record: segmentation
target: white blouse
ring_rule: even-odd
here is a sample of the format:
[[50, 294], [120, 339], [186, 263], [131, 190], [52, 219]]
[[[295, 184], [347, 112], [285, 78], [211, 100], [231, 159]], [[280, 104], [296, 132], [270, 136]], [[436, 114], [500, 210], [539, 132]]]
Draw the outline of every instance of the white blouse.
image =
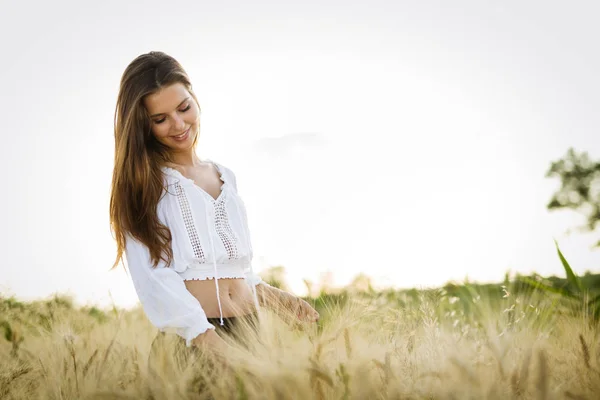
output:
[[251, 262], [253, 255], [244, 203], [237, 192], [236, 177], [230, 169], [211, 160], [206, 160], [217, 167], [222, 182], [221, 191], [216, 199], [178, 171], [168, 167], [162, 167], [165, 189], [157, 207], [157, 214], [160, 221], [170, 229], [172, 237], [173, 260], [169, 269], [161, 259], [156, 268], [152, 267], [148, 247], [128, 234], [126, 238], [125, 256], [132, 281], [145, 313], [153, 325], [163, 331], [170, 328], [186, 340], [186, 346], [191, 346], [191, 341], [206, 330], [215, 328], [208, 320], [199, 302], [186, 288], [184, 280], [204, 280], [214, 278], [222, 326], [223, 321], [218, 282], [218, 278], [243, 278], [253, 291], [255, 306], [259, 308], [255, 286], [263, 281], [253, 271]]

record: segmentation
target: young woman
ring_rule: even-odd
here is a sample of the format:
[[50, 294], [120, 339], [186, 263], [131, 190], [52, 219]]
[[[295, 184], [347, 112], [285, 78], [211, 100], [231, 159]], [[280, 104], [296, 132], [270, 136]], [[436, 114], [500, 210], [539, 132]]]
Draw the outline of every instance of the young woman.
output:
[[124, 253], [130, 275], [146, 316], [160, 330], [153, 347], [166, 331], [174, 331], [182, 348], [198, 347], [213, 354], [225, 355], [229, 346], [221, 336], [230, 333], [244, 321], [256, 321], [260, 306], [285, 307], [293, 311], [300, 321], [315, 322], [319, 315], [308, 303], [289, 293], [267, 285], [252, 271], [253, 254], [244, 204], [237, 190], [236, 177], [231, 169], [212, 160], [199, 158], [195, 151], [200, 133], [200, 107], [187, 74], [175, 59], [162, 52], [151, 52], [139, 56], [128, 65], [122, 77], [115, 112], [115, 162], [112, 181], [110, 205], [110, 220], [117, 244], [116, 268]]

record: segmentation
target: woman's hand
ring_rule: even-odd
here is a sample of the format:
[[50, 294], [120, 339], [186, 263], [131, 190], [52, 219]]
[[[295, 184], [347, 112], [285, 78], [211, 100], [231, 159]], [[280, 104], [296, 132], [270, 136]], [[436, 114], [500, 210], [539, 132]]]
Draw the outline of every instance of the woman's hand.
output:
[[227, 354], [231, 351], [231, 346], [222, 338], [218, 335], [214, 329], [208, 329], [206, 332], [199, 335], [192, 340], [192, 344], [198, 347], [202, 352], [207, 352], [217, 357], [222, 358], [226, 358]]
[[263, 282], [257, 286], [257, 288], [261, 304], [271, 309], [278, 314], [285, 320], [292, 314], [300, 321], [305, 322], [316, 322], [319, 318], [318, 312], [307, 302], [290, 293], [274, 287]]
[[192, 341], [193, 346], [203, 355], [208, 356], [208, 360], [211, 364], [212, 368], [219, 368], [223, 371], [227, 370], [231, 370], [232, 366], [231, 362], [236, 353], [231, 345], [230, 345], [212, 329], [208, 329], [206, 332], [199, 335]]
[[319, 318], [319, 314], [309, 303], [302, 299], [287, 292], [281, 291], [280, 298], [283, 304], [285, 304], [287, 309], [293, 313], [297, 317], [299, 321], [304, 322], [316, 322]]

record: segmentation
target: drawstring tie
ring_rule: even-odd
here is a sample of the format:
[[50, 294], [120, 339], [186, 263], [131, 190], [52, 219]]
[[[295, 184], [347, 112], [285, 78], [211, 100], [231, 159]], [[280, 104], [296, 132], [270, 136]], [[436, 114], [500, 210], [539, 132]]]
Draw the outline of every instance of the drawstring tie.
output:
[[[224, 324], [223, 320], [223, 316], [220, 297], [218, 281], [215, 250], [212, 235], [209, 234], [209, 236], [213, 261], [214, 273], [214, 280], [216, 288], [216, 292], [218, 303], [220, 314], [220, 325], [223, 326]], [[205, 207], [206, 218], [207, 224], [209, 220], [209, 216], [208, 207]], [[212, 208], [214, 212], [214, 204], [212, 203], [213, 207]], [[216, 221], [213, 222], [216, 224]]]

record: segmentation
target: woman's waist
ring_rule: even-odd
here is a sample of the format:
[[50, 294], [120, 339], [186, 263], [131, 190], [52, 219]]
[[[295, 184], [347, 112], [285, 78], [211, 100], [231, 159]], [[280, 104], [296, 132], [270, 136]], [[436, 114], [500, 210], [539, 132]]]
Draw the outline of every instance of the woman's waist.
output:
[[214, 278], [213, 279], [197, 280], [188, 280], [184, 281], [186, 288], [200, 303], [207, 317], [220, 317], [218, 297], [220, 298], [221, 307], [223, 312], [223, 317], [229, 317], [242, 315], [246, 314], [254, 309], [253, 297], [252, 290], [244, 278], [222, 278], [217, 280], [219, 289], [217, 298], [217, 290]]

